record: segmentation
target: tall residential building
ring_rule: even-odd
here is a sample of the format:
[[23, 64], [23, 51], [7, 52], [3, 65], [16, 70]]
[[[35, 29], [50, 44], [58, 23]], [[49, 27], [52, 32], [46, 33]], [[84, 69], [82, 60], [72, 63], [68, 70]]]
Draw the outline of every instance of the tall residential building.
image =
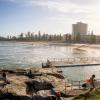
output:
[[75, 41], [76, 37], [78, 34], [82, 36], [83, 35], [87, 35], [88, 25], [84, 23], [80, 22], [76, 22], [78, 23], [72, 25], [72, 36]]

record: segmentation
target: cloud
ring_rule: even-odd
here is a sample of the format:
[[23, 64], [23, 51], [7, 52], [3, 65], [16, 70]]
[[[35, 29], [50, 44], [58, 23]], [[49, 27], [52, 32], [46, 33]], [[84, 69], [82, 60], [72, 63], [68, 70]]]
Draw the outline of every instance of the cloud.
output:
[[[64, 1], [58, 0], [37, 0], [39, 1], [35, 0], [29, 0], [27, 4], [29, 6], [34, 6], [35, 5], [40, 7], [44, 7], [49, 10], [52, 11], [54, 11], [64, 13], [70, 13], [68, 12], [73, 13], [88, 13], [97, 12], [97, 7], [96, 3], [94, 3], [94, 0], [89, 1], [91, 0], [62, 0]], [[89, 5], [91, 4], [93, 3], [95, 4], [93, 5]], [[98, 1], [99, 3], [99, 0], [95, 0]]]
[[6, 1], [18, 3], [25, 6], [34, 6], [45, 7], [47, 9], [54, 11], [63, 12], [61, 13], [73, 12], [76, 13], [74, 12], [79, 13], [77, 12], [82, 13], [80, 12], [87, 13], [92, 12], [98, 10], [96, 9], [100, 4], [100, 0], [6, 0]]
[[56, 0], [52, 1], [54, 0], [40, 0], [42, 1], [38, 0], [40, 1], [32, 0], [29, 2], [29, 5], [36, 5], [42, 7], [48, 8], [49, 10], [63, 12], [68, 12], [70, 7], [71, 9], [73, 5], [74, 6], [73, 4], [68, 2], [66, 3], [62, 1], [62, 2], [58, 0], [58, 3]]
[[21, 6], [25, 7], [25, 6], [29, 7], [36, 6], [40, 8], [43, 8], [51, 12], [53, 12], [54, 15], [49, 17], [49, 20], [58, 22], [67, 23], [68, 21], [68, 23], [72, 22], [71, 23], [75, 21], [73, 20], [78, 21], [84, 21], [91, 24], [96, 23], [94, 24], [99, 23], [100, 23], [100, 0], [5, 0], [7, 1], [20, 4]]
[[80, 5], [94, 5], [100, 3], [100, 0], [69, 0], [70, 2]]
[[84, 19], [89, 19], [89, 17], [92, 21], [92, 18], [95, 19], [100, 17], [99, 14], [100, 16], [100, 12], [99, 8], [100, 10], [99, 4], [100, 6], [100, 0], [5, 0], [7, 1], [20, 4], [20, 5], [25, 7], [26, 6], [32, 7], [33, 6], [37, 6], [41, 8], [43, 8], [47, 10], [58, 14], [59, 15], [64, 15], [68, 17], [73, 17], [71, 18], [75, 17], [74, 18], [78, 17], [79, 18], [80, 16], [80, 19], [84, 17]]

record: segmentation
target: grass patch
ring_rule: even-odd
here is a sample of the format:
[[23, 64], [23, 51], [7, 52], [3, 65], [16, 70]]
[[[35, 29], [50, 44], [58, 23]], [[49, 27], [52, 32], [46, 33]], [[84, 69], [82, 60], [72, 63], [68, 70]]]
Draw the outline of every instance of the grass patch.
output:
[[100, 92], [95, 91], [93, 92], [92, 92], [84, 94], [77, 96], [74, 97], [73, 100], [100, 100]]

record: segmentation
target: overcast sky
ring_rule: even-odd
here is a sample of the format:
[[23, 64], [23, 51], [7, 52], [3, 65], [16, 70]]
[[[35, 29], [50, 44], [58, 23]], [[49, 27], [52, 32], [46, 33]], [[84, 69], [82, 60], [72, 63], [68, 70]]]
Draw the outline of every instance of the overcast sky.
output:
[[94, 30], [94, 33], [100, 35], [100, 0], [0, 0], [0, 35], [8, 35], [8, 34], [12, 35], [16, 35], [20, 33], [21, 32], [26, 32], [30, 31], [32, 32], [36, 32], [39, 30], [42, 32], [51, 33], [49, 34], [56, 33], [71, 33], [72, 31], [72, 24], [80, 21], [86, 23], [88, 23], [89, 29], [88, 29], [89, 31]]

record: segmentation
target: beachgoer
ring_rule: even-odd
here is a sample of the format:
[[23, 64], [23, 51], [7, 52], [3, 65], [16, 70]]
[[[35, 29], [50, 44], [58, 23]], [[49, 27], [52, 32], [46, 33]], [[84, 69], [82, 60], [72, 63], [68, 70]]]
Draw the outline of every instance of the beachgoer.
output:
[[60, 91], [57, 91], [56, 94], [56, 98], [57, 96], [56, 100], [60, 100], [61, 95]]
[[4, 71], [2, 74], [3, 81], [7, 84], [10, 84], [10, 81], [7, 79], [6, 74]]
[[3, 72], [2, 75], [3, 79], [5, 83], [7, 82], [6, 73]]
[[47, 62], [47, 67], [51, 67], [51, 63], [48, 59]]
[[28, 73], [29, 78], [32, 78], [32, 73], [31, 68]]
[[95, 75], [92, 75], [90, 78], [85, 80], [85, 83], [82, 84], [83, 89], [86, 89], [88, 86], [90, 89], [91, 92], [95, 87], [94, 83], [95, 79]]
[[95, 87], [94, 83], [95, 79], [95, 75], [92, 75], [90, 78], [90, 84], [91, 86], [90, 91], [92, 91]]
[[89, 85], [90, 90], [88, 91], [92, 91], [95, 87], [94, 83], [95, 81], [95, 75], [93, 75], [90, 77], [91, 78], [87, 80], [87, 84]]

